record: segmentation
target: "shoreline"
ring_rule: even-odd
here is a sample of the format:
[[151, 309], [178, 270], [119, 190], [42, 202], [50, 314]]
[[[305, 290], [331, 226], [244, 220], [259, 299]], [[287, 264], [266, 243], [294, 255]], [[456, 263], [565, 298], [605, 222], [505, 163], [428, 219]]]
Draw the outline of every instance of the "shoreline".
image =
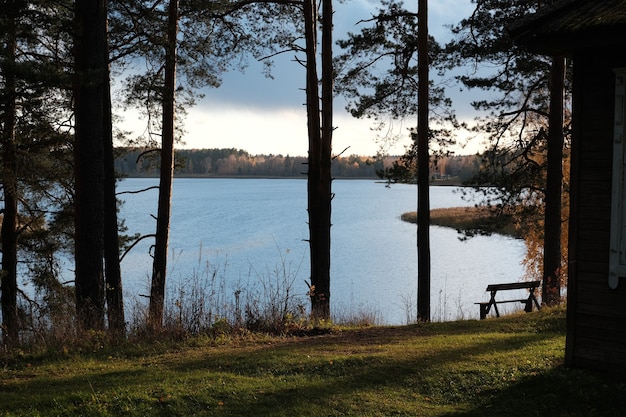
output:
[[[290, 179], [307, 180], [306, 173], [299, 176], [278, 176], [256, 175], [215, 175], [193, 174], [175, 174], [174, 178], [208, 179]], [[456, 180], [437, 180], [429, 182], [429, 186], [454, 187], [462, 188], [469, 187]], [[378, 177], [370, 176], [357, 177], [353, 176], [340, 176], [332, 178], [335, 180], [370, 180], [384, 184], [388, 182]], [[159, 175], [124, 175], [117, 178], [120, 179], [124, 179], [128, 178], [137, 179], [145, 178], [152, 179], [159, 179]], [[394, 183], [391, 185], [417, 185], [414, 183]]]

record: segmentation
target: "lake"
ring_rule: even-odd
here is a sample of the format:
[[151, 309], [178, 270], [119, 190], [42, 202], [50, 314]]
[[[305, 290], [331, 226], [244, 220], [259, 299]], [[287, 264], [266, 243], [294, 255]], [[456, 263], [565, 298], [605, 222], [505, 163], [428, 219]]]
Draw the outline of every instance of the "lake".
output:
[[[225, 294], [233, 294], [239, 287], [266, 286], [278, 277], [287, 276], [293, 283], [292, 293], [306, 300], [309, 265], [306, 199], [306, 179], [220, 179], [176, 178], [173, 187], [168, 288], [176, 288], [193, 277], [211, 270], [220, 276]], [[356, 310], [373, 312], [382, 324], [405, 324], [414, 319], [417, 282], [416, 226], [399, 220], [402, 213], [415, 210], [417, 189], [414, 185], [394, 185], [389, 188], [374, 180], [334, 180], [333, 187], [331, 278], [331, 310], [333, 314]], [[524, 273], [521, 263], [526, 249], [522, 241], [498, 235], [476, 237], [462, 242], [454, 229], [431, 227], [431, 311], [433, 320], [474, 319], [479, 316], [475, 302], [489, 300], [485, 290], [487, 284], [520, 281]], [[125, 202], [119, 213], [131, 233], [154, 234], [157, 202], [157, 189], [137, 194], [119, 194]], [[149, 277], [151, 269], [150, 245], [154, 240], [146, 238], [121, 261], [126, 298], [149, 293]], [[431, 187], [431, 208], [463, 206], [475, 204], [463, 200], [456, 187]], [[133, 191], [158, 184], [156, 179], [128, 178], [118, 183], [118, 192]]]

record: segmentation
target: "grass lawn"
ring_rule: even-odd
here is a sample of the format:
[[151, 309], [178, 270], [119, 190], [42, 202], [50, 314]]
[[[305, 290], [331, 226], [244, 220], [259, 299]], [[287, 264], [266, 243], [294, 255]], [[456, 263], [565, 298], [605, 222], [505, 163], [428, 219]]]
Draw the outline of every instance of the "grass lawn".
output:
[[626, 382], [615, 377], [563, 367], [565, 320], [563, 308], [481, 321], [420, 324], [410, 326], [339, 330], [320, 336], [282, 338], [257, 335], [189, 339], [180, 343], [148, 342], [80, 353], [64, 350], [39, 356], [26, 355], [5, 360], [0, 371], [0, 416], [312, 416], [626, 416]]

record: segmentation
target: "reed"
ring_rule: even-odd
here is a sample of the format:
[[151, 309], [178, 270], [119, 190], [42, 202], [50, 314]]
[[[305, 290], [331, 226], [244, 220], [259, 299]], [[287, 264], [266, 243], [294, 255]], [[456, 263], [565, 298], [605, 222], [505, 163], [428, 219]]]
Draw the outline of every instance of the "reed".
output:
[[[519, 232], [516, 228], [512, 217], [498, 212], [489, 207], [480, 206], [478, 207], [462, 207], [442, 208], [432, 209], [430, 212], [431, 225], [453, 228], [466, 234], [487, 234], [496, 233], [519, 238], [521, 237]], [[408, 212], [401, 215], [401, 220], [412, 223], [417, 223], [417, 212]]]

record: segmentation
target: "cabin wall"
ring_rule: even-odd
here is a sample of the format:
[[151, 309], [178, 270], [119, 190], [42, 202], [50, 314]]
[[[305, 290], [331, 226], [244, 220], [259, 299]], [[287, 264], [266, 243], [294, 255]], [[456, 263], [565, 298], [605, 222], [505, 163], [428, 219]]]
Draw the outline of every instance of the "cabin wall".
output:
[[568, 301], [568, 324], [566, 354], [566, 364], [573, 366], [595, 369], [625, 371], [626, 367], [626, 281], [622, 280], [616, 290], [610, 289], [608, 283], [611, 213], [613, 136], [615, 79], [613, 69], [626, 66], [624, 54], [617, 58], [607, 51], [595, 50], [581, 52], [574, 55], [574, 93], [572, 152], [572, 183], [571, 196]]

